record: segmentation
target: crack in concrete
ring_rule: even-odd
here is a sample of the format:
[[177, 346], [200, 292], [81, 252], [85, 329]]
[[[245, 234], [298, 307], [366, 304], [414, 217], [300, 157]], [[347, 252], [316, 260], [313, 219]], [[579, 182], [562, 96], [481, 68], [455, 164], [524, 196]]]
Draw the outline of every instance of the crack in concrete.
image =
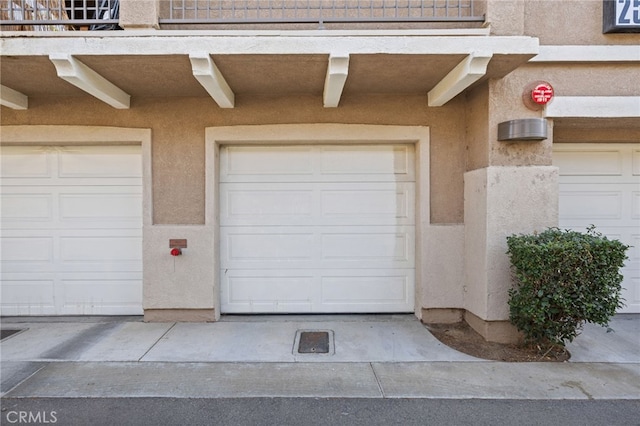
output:
[[152, 344], [138, 360], [138, 362], [142, 361], [145, 356], [166, 336], [176, 325], [177, 323], [174, 322], [156, 341]]

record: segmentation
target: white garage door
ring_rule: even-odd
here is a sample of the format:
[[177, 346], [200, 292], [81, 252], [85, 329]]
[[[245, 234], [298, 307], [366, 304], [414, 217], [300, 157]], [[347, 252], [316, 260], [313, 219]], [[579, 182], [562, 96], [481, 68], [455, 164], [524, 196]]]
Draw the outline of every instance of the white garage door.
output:
[[636, 313], [640, 312], [640, 144], [554, 144], [554, 165], [558, 166], [560, 171], [560, 227], [584, 231], [588, 225], [594, 224], [597, 230], [610, 238], [617, 239], [632, 246], [627, 253], [629, 258], [623, 271], [623, 296], [626, 300], [626, 306], [619, 312]]
[[308, 146], [262, 147], [250, 146], [226, 147], [221, 150], [220, 216], [221, 236], [221, 290], [222, 312], [233, 313], [262, 312], [409, 312], [414, 310], [415, 252], [415, 179], [414, 148], [410, 145], [374, 145], [370, 146]]
[[142, 291], [141, 230], [142, 226], [141, 153], [139, 146], [6, 147], [1, 148], [2, 273], [1, 302], [2, 315], [37, 315], [142, 314]]

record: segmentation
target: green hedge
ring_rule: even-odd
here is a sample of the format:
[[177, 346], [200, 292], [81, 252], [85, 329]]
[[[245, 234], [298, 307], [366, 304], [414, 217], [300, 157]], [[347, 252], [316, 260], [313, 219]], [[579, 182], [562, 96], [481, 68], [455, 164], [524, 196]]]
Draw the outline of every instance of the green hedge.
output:
[[525, 335], [525, 339], [530, 342], [558, 344], [564, 346], [566, 341], [571, 342], [579, 333], [585, 321], [608, 327], [609, 320], [623, 304], [621, 293], [622, 276], [620, 270], [624, 263], [628, 246], [616, 240], [610, 240], [595, 231], [593, 225], [585, 233], [551, 228], [539, 234], [527, 235], [513, 235], [507, 238], [508, 250], [515, 279], [515, 285], [509, 293], [510, 320]]

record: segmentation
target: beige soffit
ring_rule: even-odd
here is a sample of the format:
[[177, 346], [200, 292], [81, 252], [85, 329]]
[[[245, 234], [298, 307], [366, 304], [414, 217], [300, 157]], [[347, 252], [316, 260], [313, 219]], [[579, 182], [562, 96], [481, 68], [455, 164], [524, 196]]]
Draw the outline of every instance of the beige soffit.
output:
[[[347, 76], [350, 56], [375, 54], [430, 55], [466, 55], [464, 59], [427, 93], [429, 106], [442, 106], [486, 74], [487, 65], [492, 58], [514, 55], [536, 55], [539, 51], [538, 39], [532, 37], [516, 36], [459, 35], [450, 33], [433, 35], [413, 34], [404, 35], [355, 34], [325, 32], [283, 34], [279, 32], [260, 33], [245, 35], [226, 33], [203, 33], [199, 35], [161, 32], [151, 33], [147, 36], [120, 34], [104, 37], [82, 37], [84, 43], [77, 43], [77, 37], [50, 37], [0, 38], [0, 46], [3, 56], [31, 56], [48, 55], [56, 67], [58, 76], [116, 108], [129, 108], [130, 96], [74, 57], [81, 55], [188, 55], [191, 61], [193, 74], [221, 107], [230, 108], [234, 107], [234, 94], [209, 55], [266, 55], [317, 54], [328, 55], [328, 65], [323, 97], [324, 107], [336, 107], [339, 103]], [[190, 52], [191, 41], [197, 41], [199, 45], [215, 46], [215, 52]], [[338, 45], [342, 54], [332, 54]], [[60, 54], [50, 52], [68, 52]]]
[[552, 118], [574, 117], [579, 118], [640, 118], [640, 96], [563, 96], [556, 97], [546, 106], [546, 116]]
[[28, 107], [28, 97], [20, 92], [0, 84], [0, 104], [7, 107], [18, 110], [26, 110]]
[[128, 109], [130, 106], [130, 96], [118, 87], [78, 60], [70, 54], [62, 53], [49, 54], [49, 58], [54, 65], [59, 77], [86, 92], [117, 109]]
[[225, 79], [208, 53], [199, 52], [189, 54], [189, 58], [192, 66], [192, 71], [194, 76], [214, 100], [221, 108], [234, 108], [235, 96]]

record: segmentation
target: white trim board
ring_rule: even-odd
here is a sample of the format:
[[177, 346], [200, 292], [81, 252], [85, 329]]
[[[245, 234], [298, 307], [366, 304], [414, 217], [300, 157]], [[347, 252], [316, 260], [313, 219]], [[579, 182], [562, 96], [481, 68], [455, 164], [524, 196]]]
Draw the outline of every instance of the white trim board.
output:
[[208, 54], [255, 54], [328, 54], [335, 51], [336, 46], [340, 46], [341, 51], [352, 54], [440, 54], [467, 55], [477, 51], [485, 51], [498, 55], [536, 55], [539, 50], [538, 38], [523, 36], [335, 36], [296, 36], [279, 34], [259, 36], [205, 36], [196, 37], [158, 36], [142, 37], [134, 35], [127, 37], [86, 37], [62, 38], [42, 37], [0, 38], [0, 50], [3, 56], [35, 56], [48, 55], [52, 52], [66, 52], [71, 55], [188, 55], [192, 53], [194, 44], [201, 46], [212, 46]]
[[552, 118], [576, 117], [595, 118], [633, 118], [640, 117], [640, 96], [614, 96], [610, 97], [604, 96], [564, 96], [562, 97], [555, 97], [551, 103], [547, 105], [545, 113], [547, 117]]
[[640, 62], [640, 47], [636, 45], [578, 45], [548, 46], [539, 46], [539, 54], [530, 60], [530, 62], [538, 63], [545, 62]]

